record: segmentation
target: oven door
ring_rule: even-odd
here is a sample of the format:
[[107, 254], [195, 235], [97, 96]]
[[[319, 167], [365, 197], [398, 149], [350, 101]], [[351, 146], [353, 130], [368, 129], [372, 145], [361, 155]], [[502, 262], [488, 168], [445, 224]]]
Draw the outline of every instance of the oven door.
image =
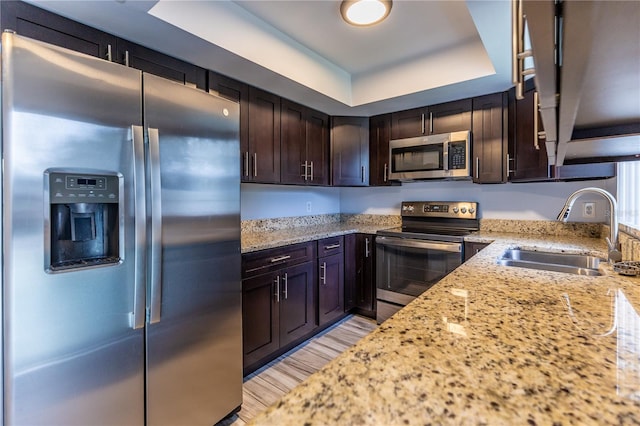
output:
[[376, 236], [376, 243], [377, 256], [376, 261], [376, 274], [377, 298], [379, 302], [386, 302], [400, 306], [404, 306], [428, 289], [456, 268], [462, 263], [462, 242], [443, 242], [383, 236]]

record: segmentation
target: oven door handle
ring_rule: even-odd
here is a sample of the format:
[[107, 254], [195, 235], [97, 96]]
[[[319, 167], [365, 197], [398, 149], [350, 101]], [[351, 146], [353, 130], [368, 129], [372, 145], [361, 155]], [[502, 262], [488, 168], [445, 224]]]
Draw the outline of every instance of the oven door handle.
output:
[[393, 238], [379, 236], [375, 239], [377, 244], [396, 247], [416, 248], [452, 252], [462, 252], [462, 243], [441, 242], [427, 241], [411, 239]]

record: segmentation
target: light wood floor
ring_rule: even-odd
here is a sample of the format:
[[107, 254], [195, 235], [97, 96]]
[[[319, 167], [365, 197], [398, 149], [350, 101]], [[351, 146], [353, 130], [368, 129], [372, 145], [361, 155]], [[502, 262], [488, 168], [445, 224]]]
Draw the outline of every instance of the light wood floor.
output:
[[318, 370], [345, 350], [376, 328], [375, 320], [358, 316], [351, 315], [305, 342], [253, 373], [244, 378], [243, 389], [243, 404], [240, 412], [218, 423], [217, 426], [242, 426], [251, 419], [271, 405], [313, 373]]

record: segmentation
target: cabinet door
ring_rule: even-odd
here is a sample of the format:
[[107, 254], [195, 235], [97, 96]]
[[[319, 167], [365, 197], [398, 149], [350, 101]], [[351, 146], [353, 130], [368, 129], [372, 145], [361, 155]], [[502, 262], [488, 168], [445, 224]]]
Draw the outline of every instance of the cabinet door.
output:
[[281, 172], [281, 182], [291, 184], [305, 184], [310, 177], [309, 170], [309, 164], [306, 154], [306, 128], [305, 107], [285, 99], [281, 99], [281, 154], [280, 158]]
[[249, 91], [249, 159], [251, 169], [247, 180], [254, 182], [267, 183], [280, 183], [280, 136], [281, 114], [280, 98], [275, 95], [250, 86]]
[[220, 74], [209, 71], [208, 86], [208, 91], [222, 97], [239, 103], [240, 107], [240, 151], [241, 161], [242, 181], [245, 181], [249, 176], [250, 169], [249, 164], [248, 129], [248, 100], [249, 86], [246, 84], [227, 77]]
[[319, 325], [323, 325], [331, 322], [343, 315], [345, 311], [344, 306], [344, 260], [342, 252], [329, 256], [323, 257], [318, 259], [319, 280], [318, 291], [318, 310]]
[[506, 93], [495, 93], [473, 99], [473, 145], [472, 149], [473, 155], [473, 182], [478, 183], [501, 183], [507, 180], [505, 171], [507, 147], [507, 121], [505, 116], [507, 112], [507, 98]]
[[279, 305], [276, 284], [279, 274], [275, 272], [262, 275], [242, 281], [243, 288], [242, 295], [243, 363], [245, 368], [274, 352], [280, 347], [279, 336]]
[[465, 99], [429, 106], [428, 134], [436, 134], [460, 131], [471, 131], [471, 125], [472, 98]]
[[108, 59], [108, 53], [110, 49], [115, 56], [116, 42], [116, 37], [55, 14], [21, 1], [0, 1], [1, 11], [1, 26], [3, 31], [8, 29], [16, 31], [20, 35], [49, 43], [99, 58]]
[[356, 306], [362, 314], [375, 318], [376, 308], [376, 303], [375, 291], [376, 287], [375, 278], [375, 265], [374, 261], [375, 255], [374, 247], [375, 235], [369, 234], [358, 234], [358, 240], [356, 256], [357, 268], [356, 291]]
[[199, 67], [137, 44], [122, 39], [118, 39], [117, 44], [116, 62], [138, 69], [142, 71], [185, 84], [194, 85], [199, 89], [206, 90], [206, 71]]
[[306, 183], [314, 185], [329, 185], [329, 116], [321, 112], [309, 109], [307, 109], [306, 126], [307, 159], [309, 162], [309, 172], [310, 178]]
[[535, 89], [527, 90], [524, 94], [524, 99], [516, 101], [512, 89], [509, 95], [509, 100], [514, 106], [515, 120], [512, 120], [515, 127], [512, 135], [514, 139], [510, 144], [510, 156], [513, 160], [513, 166], [509, 176], [509, 181], [526, 181], [547, 180], [551, 178], [546, 149], [545, 139], [539, 139], [536, 130], [543, 130], [541, 121], [535, 103]]
[[370, 186], [387, 186], [391, 184], [388, 178], [389, 166], [389, 159], [390, 121], [390, 114], [375, 116], [370, 118], [370, 158], [369, 162], [370, 170], [369, 176], [370, 180], [369, 182]]
[[369, 181], [369, 172], [368, 168], [369, 154], [369, 121], [367, 117], [332, 117], [331, 136], [331, 150], [332, 160], [331, 164], [332, 172], [332, 184], [335, 186], [367, 186]]
[[345, 311], [350, 311], [355, 308], [357, 267], [356, 263], [357, 239], [357, 234], [348, 234], [344, 236], [344, 245], [345, 281], [344, 283], [345, 293], [344, 297]]
[[408, 110], [400, 111], [391, 113], [391, 139], [397, 139], [421, 136], [427, 134], [428, 126], [427, 119], [428, 121], [428, 113], [427, 108], [416, 108]]
[[315, 262], [309, 262], [288, 268], [281, 271], [280, 276], [280, 345], [283, 346], [305, 336], [316, 328], [316, 298], [314, 297], [315, 291]]

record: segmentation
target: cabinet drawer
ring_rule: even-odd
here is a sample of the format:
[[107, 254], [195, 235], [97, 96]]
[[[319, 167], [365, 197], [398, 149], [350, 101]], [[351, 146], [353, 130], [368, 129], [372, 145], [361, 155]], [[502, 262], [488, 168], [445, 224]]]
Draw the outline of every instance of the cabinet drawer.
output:
[[322, 257], [344, 252], [343, 251], [344, 241], [344, 236], [337, 236], [335, 237], [330, 237], [318, 240], [318, 257]]
[[296, 244], [244, 254], [242, 257], [242, 276], [245, 278], [277, 270], [289, 266], [313, 260], [316, 258], [316, 241], [302, 243]]

